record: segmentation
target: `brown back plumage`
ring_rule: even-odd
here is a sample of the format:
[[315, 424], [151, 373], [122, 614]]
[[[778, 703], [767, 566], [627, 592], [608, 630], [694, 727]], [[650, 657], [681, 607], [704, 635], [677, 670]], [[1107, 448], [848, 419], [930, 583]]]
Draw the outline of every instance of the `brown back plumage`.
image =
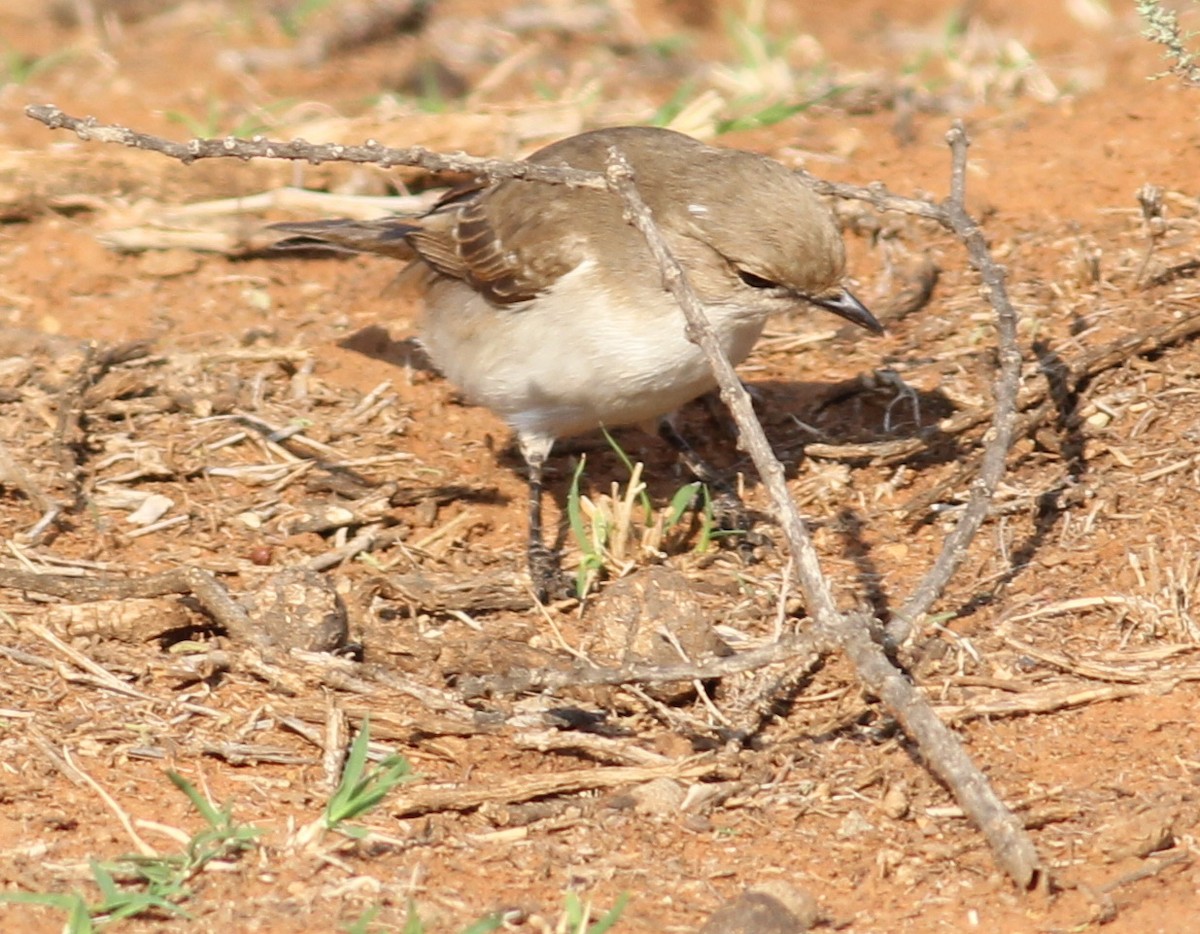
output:
[[[711, 147], [682, 134], [658, 128], [620, 127], [580, 134], [545, 147], [529, 157], [530, 162], [602, 171], [612, 145], [620, 148], [632, 166], [637, 183], [661, 227], [673, 237], [701, 243], [738, 268], [803, 295], [817, 295], [834, 286], [842, 276], [845, 250], [826, 209], [792, 172], [772, 160], [741, 151]], [[639, 235], [623, 220], [621, 202], [609, 192], [509, 179], [495, 184], [475, 183], [453, 190], [426, 215], [364, 222], [342, 221], [273, 225], [298, 236], [281, 242], [280, 248], [301, 248], [326, 243], [338, 249], [375, 252], [407, 260], [418, 259], [437, 273], [464, 281], [496, 304], [509, 305], [528, 301], [554, 284], [562, 275], [600, 253], [630, 262], [645, 261]], [[600, 252], [588, 238], [600, 230], [609, 238], [609, 248]], [[539, 197], [530, 197], [530, 185], [539, 186]], [[772, 178], [772, 186], [762, 185], [765, 172]], [[780, 199], [781, 186], [789, 195]]]

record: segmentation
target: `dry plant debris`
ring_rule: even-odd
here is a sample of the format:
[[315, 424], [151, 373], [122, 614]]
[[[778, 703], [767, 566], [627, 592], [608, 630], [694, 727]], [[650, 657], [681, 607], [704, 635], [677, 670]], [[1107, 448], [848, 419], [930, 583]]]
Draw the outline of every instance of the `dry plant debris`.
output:
[[[1192, 411], [1187, 347], [1195, 335], [1196, 199], [1186, 193], [1146, 185], [1106, 230], [1033, 243], [1063, 265], [1049, 287], [1010, 271], [1028, 269], [1020, 239], [993, 239], [972, 255], [994, 301], [1005, 293], [1021, 313], [999, 358], [1007, 380], [996, 402], [986, 384], [997, 355], [968, 334], [988, 329], [985, 303], [933, 225], [964, 204], [965, 170], [954, 177], [951, 202], [897, 198], [879, 187], [824, 186], [828, 195], [858, 199], [843, 213], [903, 288], [890, 314], [928, 353], [926, 371], [911, 363], [828, 387], [793, 420], [767, 409], [774, 450], [822, 459], [778, 480], [814, 519], [811, 546], [785, 521], [799, 552], [832, 567], [833, 594], [795, 596], [791, 580], [813, 588], [804, 560], [735, 569], [724, 555], [671, 555], [667, 567], [638, 567], [581, 609], [567, 603], [534, 613], [505, 556], [476, 546], [491, 534], [503, 481], [458, 477], [447, 462], [405, 452], [415, 418], [388, 384], [356, 393], [324, 379], [304, 345], [278, 348], [269, 333], [197, 353], [170, 345], [16, 345], [0, 363], [0, 398], [12, 420], [0, 447], [0, 475], [13, 497], [4, 581], [11, 596], [2, 653], [16, 672], [49, 672], [98, 700], [93, 724], [52, 723], [63, 746], [94, 743], [128, 759], [201, 758], [314, 767], [331, 783], [349, 723], [370, 718], [373, 739], [410, 746], [430, 776], [388, 800], [406, 834], [422, 814], [426, 831], [387, 842], [399, 852], [458, 841], [448, 812], [464, 813], [479, 847], [565, 833], [615, 814], [684, 822], [688, 833], [711, 833], [726, 814], [757, 808], [840, 819], [837, 835], [810, 839], [798, 824], [796, 845], [836, 851], [898, 822], [916, 822], [927, 842], [917, 850], [880, 849], [875, 867], [883, 884], [922, 887], [936, 864], [963, 866], [975, 845], [952, 826], [969, 812], [903, 760], [914, 754], [878, 701], [912, 729], [911, 717], [987, 725], [970, 747], [1009, 802], [993, 844], [1012, 876], [1076, 890], [1077, 866], [1112, 862], [1123, 867], [1088, 893], [1092, 924], [1122, 916], [1122, 891], [1187, 874], [1195, 806], [1168, 795], [1145, 811], [1129, 808], [1076, 852], [1059, 841], [1144, 783], [1144, 777], [1113, 776], [1113, 794], [1024, 783], [1017, 717], [1064, 723], [1112, 702], [1170, 705], [1197, 679], [1192, 599], [1200, 574], [1187, 533], [1114, 544], [1094, 535], [1100, 525], [1144, 519], [1130, 502], [1186, 496], [1200, 470], [1181, 412]], [[718, 909], [708, 925], [802, 931], [817, 915], [763, 883]], [[872, 554], [908, 569], [934, 558], [926, 543], [953, 520], [962, 542], [919, 596], [896, 607], [897, 578], [870, 566]], [[1030, 585], [1030, 567], [1072, 550], [1117, 555], [1109, 588], [1074, 589], [1047, 563], [1041, 589]], [[865, 636], [867, 615], [880, 615], [912, 681], [901, 678]], [[814, 737], [836, 737], [845, 763], [835, 770], [807, 751]], [[215, 248], [236, 252], [256, 249], [243, 217]], [[112, 543], [155, 556], [132, 573], [109, 558]], [[804, 346], [783, 326], [764, 341], [764, 359]], [[288, 606], [326, 603], [296, 639]], [[88, 787], [88, 775], [49, 745], [45, 760]], [[195, 261], [166, 253], [161, 278], [193, 275]], [[233, 727], [221, 709], [235, 686], [250, 703]], [[676, 606], [673, 624], [646, 626], [647, 607]], [[234, 141], [207, 140], [199, 155], [241, 155]], [[76, 130], [128, 143], [150, 140], [80, 123]], [[160, 743], [136, 722], [187, 725]], [[958, 617], [925, 615], [947, 588]], [[871, 353], [850, 348], [844, 373], [872, 366]], [[57, 545], [91, 541], [85, 558], [62, 559]], [[491, 771], [483, 749], [514, 762], [513, 772]], [[796, 626], [824, 606], [829, 629]], [[859, 674], [840, 662], [830, 643], [849, 646]], [[499, 163], [456, 163], [469, 171], [513, 171]], [[917, 311], [932, 301], [957, 330]], [[181, 241], [149, 238], [132, 248], [171, 248]], [[1111, 310], [1136, 301], [1143, 311], [1123, 319]], [[1075, 317], [1069, 333], [1042, 309]], [[439, 168], [441, 156], [415, 153], [411, 161]], [[329, 866], [360, 854], [321, 851]], [[981, 610], [991, 632], [963, 625]], [[546, 769], [555, 757], [592, 767]], [[251, 211], [283, 205], [270, 191]], [[1185, 752], [1174, 754], [1179, 771], [1197, 768]], [[1036, 829], [1040, 855], [1022, 847]], [[197, 214], [244, 209], [216, 203]], [[117, 643], [154, 645], [132, 655]], [[1003, 282], [990, 255], [1011, 269]], [[279, 569], [296, 576], [291, 596]], [[858, 407], [882, 417], [845, 417]], [[319, 683], [335, 701], [313, 698]]]
[[[981, 773], [925, 702], [873, 641], [865, 615], [838, 613], [806, 527], [784, 483], [784, 475], [754, 414], [748, 394], [721, 351], [682, 270], [669, 252], [638, 193], [632, 171], [617, 148], [611, 152], [608, 173], [588, 173], [569, 168], [535, 167], [462, 157], [440, 157], [420, 149], [394, 152], [372, 145], [362, 148], [255, 140], [197, 140], [181, 145], [123, 128], [72, 117], [51, 106], [29, 108], [28, 114], [52, 128], [70, 128], [80, 136], [164, 153], [185, 162], [214, 157], [307, 159], [418, 165], [434, 171], [471, 169], [487, 178], [527, 178], [534, 183], [607, 186], [625, 202], [632, 222], [641, 230], [663, 270], [664, 280], [687, 316], [689, 336], [704, 348], [720, 384], [722, 396], [738, 424], [740, 438], [770, 493], [776, 517], [783, 527], [822, 651], [845, 650], [866, 686], [876, 692], [917, 743], [931, 769], [945, 781], [992, 846], [999, 863], [1022, 888], [1048, 885], [1032, 843]], [[1016, 317], [1006, 294], [1002, 271], [993, 261], [976, 223], [965, 211], [966, 135], [960, 125], [948, 136], [954, 155], [950, 198], [941, 206], [896, 197], [878, 187], [866, 192], [835, 192], [939, 220], [961, 237], [988, 290], [997, 314], [1001, 367], [995, 394], [997, 405], [979, 476], [972, 488], [972, 497], [934, 566], [890, 625], [890, 636], [898, 646], [910, 637], [913, 621], [923, 616], [966, 556], [968, 546], [987, 515], [991, 497], [1003, 473], [1015, 425], [1021, 358], [1016, 342]], [[249, 627], [220, 620], [240, 635]]]

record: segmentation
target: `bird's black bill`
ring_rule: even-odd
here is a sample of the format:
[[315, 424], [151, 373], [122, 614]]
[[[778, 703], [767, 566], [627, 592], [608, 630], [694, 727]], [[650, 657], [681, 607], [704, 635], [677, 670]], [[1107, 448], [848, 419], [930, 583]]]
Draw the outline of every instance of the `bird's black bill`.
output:
[[810, 299], [814, 304], [874, 333], [880, 334], [884, 332], [884, 327], [858, 299], [848, 291], [844, 290], [833, 296]]

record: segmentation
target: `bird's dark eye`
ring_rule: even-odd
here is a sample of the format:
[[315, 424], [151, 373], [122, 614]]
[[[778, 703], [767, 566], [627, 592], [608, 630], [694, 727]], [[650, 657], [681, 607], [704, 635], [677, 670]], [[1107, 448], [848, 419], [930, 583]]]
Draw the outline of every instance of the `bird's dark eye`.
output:
[[740, 268], [737, 273], [742, 282], [748, 286], [757, 289], [773, 289], [780, 288], [779, 284], [750, 272]]

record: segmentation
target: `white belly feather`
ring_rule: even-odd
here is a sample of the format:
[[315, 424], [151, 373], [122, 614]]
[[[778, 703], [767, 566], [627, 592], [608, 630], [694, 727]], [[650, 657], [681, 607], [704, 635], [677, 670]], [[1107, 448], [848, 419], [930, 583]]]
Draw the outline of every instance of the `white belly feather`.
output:
[[[594, 287], [594, 263], [588, 261], [561, 278], [549, 292], [524, 305], [496, 308], [463, 283], [443, 280], [429, 292], [421, 339], [435, 365], [475, 404], [484, 405], [503, 417], [521, 435], [553, 438], [586, 432], [602, 425], [613, 427], [647, 422], [667, 414], [716, 385], [703, 351], [684, 336], [684, 316], [666, 291], [653, 307], [630, 307], [608, 300]], [[711, 307], [706, 310], [728, 356], [735, 365], [748, 355], [765, 324], [763, 317], [738, 309]]]

